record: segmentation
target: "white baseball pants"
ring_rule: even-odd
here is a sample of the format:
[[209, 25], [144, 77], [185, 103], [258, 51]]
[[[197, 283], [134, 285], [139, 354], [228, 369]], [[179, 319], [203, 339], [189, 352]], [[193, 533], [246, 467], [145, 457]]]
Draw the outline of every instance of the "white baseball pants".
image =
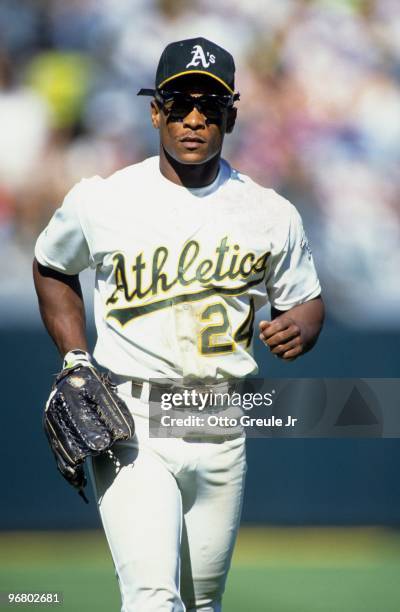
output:
[[172, 439], [148, 438], [148, 420], [143, 414], [146, 408], [141, 400], [122, 393], [118, 390], [134, 415], [137, 432], [131, 441], [116, 444], [108, 454], [93, 458], [90, 472], [102, 522], [114, 562], [122, 598], [122, 612], [219, 612], [227, 574], [239, 525], [246, 467], [244, 438], [211, 442]]

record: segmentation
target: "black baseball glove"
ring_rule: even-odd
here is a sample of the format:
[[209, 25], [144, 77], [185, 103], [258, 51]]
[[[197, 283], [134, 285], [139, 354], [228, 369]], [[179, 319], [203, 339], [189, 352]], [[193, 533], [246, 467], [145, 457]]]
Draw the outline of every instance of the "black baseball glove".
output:
[[126, 405], [117, 394], [115, 387], [108, 374], [99, 373], [93, 365], [87, 353], [75, 350], [68, 353], [63, 365], [63, 369], [57, 376], [45, 408], [43, 423], [45, 432], [57, 462], [58, 469], [68, 482], [75, 487], [86, 502], [88, 502], [83, 490], [86, 484], [83, 464], [87, 456], [105, 453], [117, 440], [127, 440], [134, 435], [134, 423], [133, 418]]

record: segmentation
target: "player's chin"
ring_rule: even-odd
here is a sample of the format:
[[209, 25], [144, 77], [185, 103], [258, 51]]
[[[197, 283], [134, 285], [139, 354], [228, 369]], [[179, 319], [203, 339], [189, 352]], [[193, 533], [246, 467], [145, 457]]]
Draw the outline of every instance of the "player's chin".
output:
[[210, 141], [207, 140], [203, 142], [180, 142], [174, 143], [173, 150], [167, 148], [167, 152], [177, 161], [183, 164], [189, 164], [196, 165], [203, 164], [209, 161], [219, 153], [221, 148], [220, 143], [217, 143], [212, 140]]
[[180, 150], [176, 152], [175, 159], [179, 162], [183, 164], [197, 165], [205, 163], [214, 156], [209, 153], [206, 147], [199, 147], [195, 149], [190, 149]]

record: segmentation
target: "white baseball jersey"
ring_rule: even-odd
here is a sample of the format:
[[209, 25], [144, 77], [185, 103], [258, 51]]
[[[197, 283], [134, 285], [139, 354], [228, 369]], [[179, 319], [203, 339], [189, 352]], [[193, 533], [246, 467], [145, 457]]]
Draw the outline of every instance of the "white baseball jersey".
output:
[[160, 173], [158, 155], [121, 170], [106, 179], [95, 177], [83, 180], [70, 191], [37, 241], [34, 255], [41, 264], [67, 274], [76, 274], [90, 266], [96, 270], [95, 299], [95, 316], [98, 338], [94, 354], [97, 361], [117, 374], [146, 380], [159, 377], [180, 377], [213, 378], [241, 377], [258, 371], [252, 352], [254, 312], [269, 301], [275, 308], [284, 311], [319, 295], [320, 286], [299, 214], [289, 202], [270, 189], [263, 188], [222, 160], [217, 178], [211, 185], [195, 190], [173, 184]]

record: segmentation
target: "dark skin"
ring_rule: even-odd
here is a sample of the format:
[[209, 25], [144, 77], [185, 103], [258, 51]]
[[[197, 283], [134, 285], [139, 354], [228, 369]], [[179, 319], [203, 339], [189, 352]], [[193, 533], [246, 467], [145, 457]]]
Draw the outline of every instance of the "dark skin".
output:
[[86, 328], [85, 311], [81, 288], [78, 275], [66, 275], [41, 265], [34, 258], [33, 267], [33, 275], [42, 319], [49, 334], [55, 343], [62, 357], [69, 351], [73, 349], [81, 349], [88, 352], [86, 334]]
[[[236, 116], [236, 108], [231, 108], [224, 111], [219, 122], [211, 122], [195, 106], [189, 114], [180, 121], [171, 121], [167, 113], [153, 100], [151, 104], [151, 119], [154, 128], [159, 130], [160, 138], [160, 171], [169, 180], [176, 184], [190, 188], [203, 187], [213, 182], [217, 176], [224, 137], [226, 133], [233, 132]], [[172, 89], [178, 89], [184, 93], [189, 93], [195, 97], [205, 93], [214, 93], [219, 94], [227, 92], [211, 79], [181, 77], [175, 80]]]
[[[154, 99], [151, 103], [151, 118], [154, 128], [160, 131], [160, 172], [169, 180], [176, 184], [189, 188], [203, 187], [213, 182], [217, 176], [224, 136], [233, 130], [236, 117], [236, 108], [224, 110], [219, 121], [210, 122], [195, 106], [187, 116], [178, 121], [172, 121]], [[72, 349], [88, 350], [86, 335], [85, 310], [78, 275], [66, 275], [42, 266], [34, 259], [33, 274], [42, 318], [47, 330], [62, 356]], [[286, 361], [291, 361], [312, 348], [316, 342], [322, 326], [324, 317], [323, 300], [319, 297], [284, 312], [272, 308], [271, 321], [261, 321], [259, 325], [261, 339], [274, 355]], [[221, 93], [220, 87], [208, 78], [195, 81], [183, 78], [174, 80], [174, 88], [179, 89], [194, 96], [198, 96], [204, 93]]]
[[296, 306], [285, 312], [282, 312], [274, 308], [271, 309], [271, 321], [260, 321], [259, 326], [260, 333], [259, 337], [270, 350], [272, 354], [286, 361], [291, 361], [310, 350], [315, 345], [322, 327], [324, 319], [324, 305], [320, 296], [297, 306]]

